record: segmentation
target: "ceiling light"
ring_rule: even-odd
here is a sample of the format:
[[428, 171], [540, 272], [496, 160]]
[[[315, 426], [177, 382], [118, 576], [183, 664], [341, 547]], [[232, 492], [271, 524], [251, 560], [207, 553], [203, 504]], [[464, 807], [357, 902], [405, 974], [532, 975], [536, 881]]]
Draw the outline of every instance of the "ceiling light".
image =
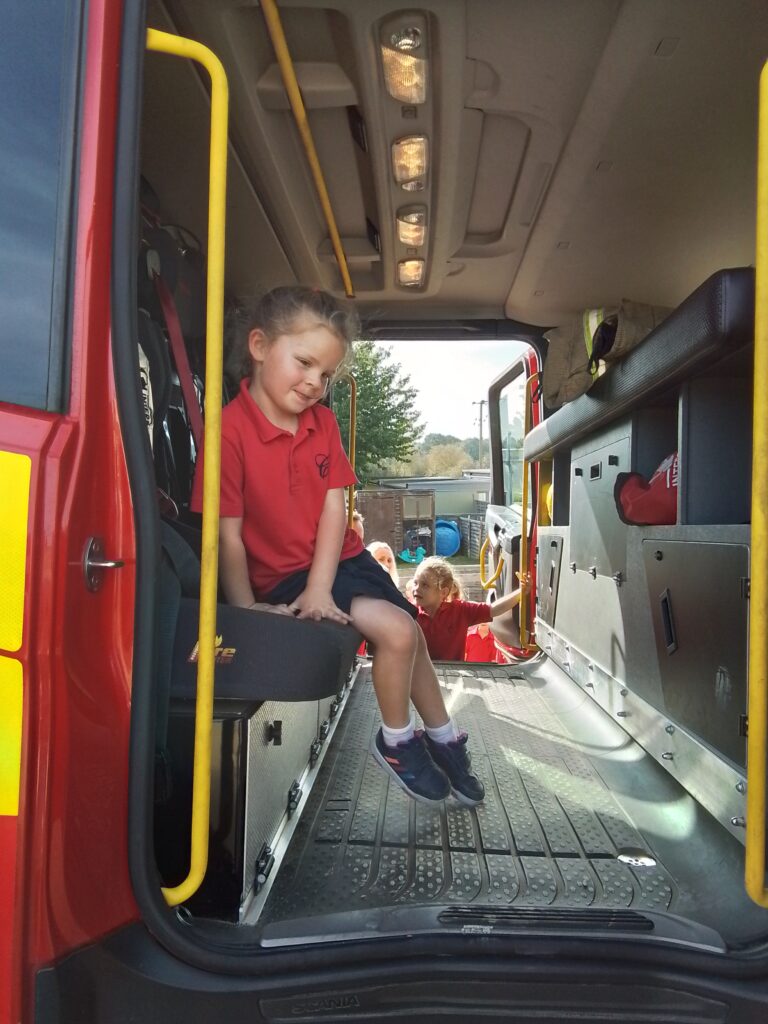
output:
[[389, 42], [392, 48], [403, 53], [411, 53], [421, 46], [422, 38], [420, 30], [416, 27], [412, 26], [404, 26], [393, 31], [390, 35]]
[[407, 246], [420, 246], [424, 243], [426, 231], [426, 206], [415, 206], [411, 207], [405, 207], [397, 212], [397, 225], [399, 241]]
[[395, 14], [380, 25], [378, 35], [382, 58], [382, 65], [387, 90], [390, 96], [405, 106], [411, 108], [424, 104], [427, 98], [428, 52], [427, 17], [421, 12]]
[[[383, 42], [381, 48], [383, 69], [386, 87], [389, 95], [403, 104], [419, 105], [424, 103], [426, 99], [427, 62], [424, 58], [409, 52], [403, 52], [403, 48], [394, 44], [399, 35], [395, 34], [391, 38], [394, 48]], [[420, 44], [420, 34], [414, 29], [419, 41], [414, 49]]]
[[398, 262], [398, 280], [401, 285], [409, 287], [422, 285], [425, 269], [425, 261], [418, 259], [413, 259]]
[[426, 177], [428, 157], [427, 150], [427, 137], [422, 135], [412, 135], [396, 140], [392, 145], [393, 172], [396, 181], [407, 191], [417, 191], [424, 188], [424, 178]]

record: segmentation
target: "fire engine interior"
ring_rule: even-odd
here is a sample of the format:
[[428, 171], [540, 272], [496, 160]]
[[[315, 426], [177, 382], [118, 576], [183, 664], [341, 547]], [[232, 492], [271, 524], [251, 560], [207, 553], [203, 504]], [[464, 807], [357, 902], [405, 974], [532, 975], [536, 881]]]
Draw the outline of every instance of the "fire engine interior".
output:
[[[362, 321], [374, 339], [450, 339], [459, 374], [477, 339], [525, 340], [543, 362], [566, 342], [558, 329], [586, 310], [631, 300], [665, 309], [656, 327], [576, 398], [545, 408], [524, 439], [532, 503], [523, 550], [534, 579], [528, 658], [501, 664], [443, 663], [438, 668], [449, 708], [470, 735], [472, 759], [488, 795], [479, 807], [417, 805], [389, 782], [367, 751], [379, 720], [367, 659], [355, 656], [361, 639], [351, 628], [286, 619], [217, 605], [208, 868], [201, 888], [173, 911], [188, 933], [244, 957], [307, 944], [372, 942], [402, 934], [545, 934], [554, 941], [592, 938], [734, 958], [756, 955], [768, 939], [768, 912], [745, 892], [747, 699], [758, 77], [768, 50], [768, 7], [757, 0], [436, 0], [408, 10], [388, 0], [283, 0], [278, 11]], [[199, 524], [187, 509], [204, 395], [210, 84], [194, 61], [147, 51], [142, 88], [137, 335], [163, 534], [158, 580], [153, 841], [157, 891], [180, 884], [189, 869], [199, 597]], [[230, 89], [225, 277], [226, 307], [279, 284], [302, 282], [345, 296], [344, 281], [261, 5], [252, 0], [149, 0], [146, 26], [202, 42], [223, 62]], [[639, 526], [619, 518], [613, 496], [617, 474], [637, 471], [646, 478], [673, 452], [680, 459], [675, 523]], [[499, 393], [526, 371], [510, 359], [510, 372], [488, 389], [495, 414], [493, 495], [486, 526], [498, 594], [516, 587], [509, 501], [500, 467]], [[408, 164], [394, 142], [424, 137], [420, 163]], [[171, 339], [167, 297], [178, 315], [181, 341]]]

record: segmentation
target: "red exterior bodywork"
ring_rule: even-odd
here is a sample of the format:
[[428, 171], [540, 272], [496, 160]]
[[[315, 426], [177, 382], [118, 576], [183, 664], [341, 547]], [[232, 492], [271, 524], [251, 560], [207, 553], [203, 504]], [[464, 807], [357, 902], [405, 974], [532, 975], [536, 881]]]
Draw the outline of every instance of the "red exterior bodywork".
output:
[[[4, 881], [3, 904], [14, 902], [0, 924], [0, 1022], [32, 1021], [35, 970], [137, 917], [127, 865], [128, 754], [135, 564], [132, 509], [116, 408], [110, 344], [110, 286], [117, 85], [122, 9], [116, 0], [93, 0], [87, 5], [86, 54], [76, 206], [70, 402], [65, 416], [0, 405], [0, 449], [26, 453], [32, 460], [27, 551], [23, 643], [16, 655], [24, 672], [22, 754], [18, 819], [4, 819], [0, 839], [0, 877]], [[125, 567], [104, 573], [104, 586], [96, 594], [86, 589], [82, 565], [85, 541], [94, 534], [104, 538], [106, 557], [123, 559]]]

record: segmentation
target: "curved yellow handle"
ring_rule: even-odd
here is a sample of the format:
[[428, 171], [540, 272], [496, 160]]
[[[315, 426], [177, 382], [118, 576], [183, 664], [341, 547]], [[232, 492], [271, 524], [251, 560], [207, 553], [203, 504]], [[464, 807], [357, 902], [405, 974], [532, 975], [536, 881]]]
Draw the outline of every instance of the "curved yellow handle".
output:
[[[357, 386], [354, 376], [350, 373], [346, 373], [337, 379], [337, 383], [345, 382], [349, 384], [350, 394], [349, 428], [348, 459], [353, 470], [355, 469], [356, 445], [356, 420]], [[355, 483], [348, 485], [347, 492], [348, 518], [348, 526], [352, 529], [354, 509]]]
[[764, 383], [768, 374], [768, 64], [765, 64], [760, 79], [758, 154], [756, 276], [754, 356], [754, 395], [753, 418], [751, 574], [749, 612], [748, 712], [745, 884], [748, 895], [761, 907], [768, 907], [768, 890], [765, 883], [766, 859], [766, 747], [768, 740], [768, 653], [766, 626], [768, 619], [768, 406]]
[[347, 298], [354, 298], [354, 293], [347, 261], [314, 141], [294, 66], [287, 44], [276, 0], [261, 0], [261, 6], [291, 109], [301, 140], [327, 227]]
[[[520, 556], [520, 566], [521, 574], [529, 575], [531, 570], [529, 562], [530, 555], [528, 543], [528, 530], [527, 513], [529, 482], [529, 470], [530, 464], [523, 458], [522, 469], [521, 525]], [[527, 650], [531, 648], [528, 624], [528, 593], [524, 588], [521, 592], [519, 615], [521, 648]], [[539, 374], [536, 370], [526, 379], [525, 386], [524, 437], [528, 434], [531, 428], [533, 393], [533, 384], [539, 380]]]
[[147, 49], [194, 60], [207, 68], [211, 82], [207, 305], [206, 331], [205, 418], [205, 472], [203, 498], [199, 640], [193, 778], [190, 866], [188, 877], [177, 886], [161, 889], [169, 906], [176, 906], [194, 894], [202, 883], [207, 867], [210, 811], [210, 778], [216, 617], [217, 603], [221, 420], [223, 373], [223, 315], [228, 99], [228, 85], [223, 66], [212, 50], [195, 41], [149, 28], [147, 35]]
[[498, 565], [492, 576], [486, 580], [483, 575], [484, 569], [485, 557], [490, 543], [490, 539], [487, 535], [480, 550], [480, 564], [479, 569], [480, 581], [483, 589], [490, 589], [500, 577], [504, 563], [503, 555], [500, 554]]

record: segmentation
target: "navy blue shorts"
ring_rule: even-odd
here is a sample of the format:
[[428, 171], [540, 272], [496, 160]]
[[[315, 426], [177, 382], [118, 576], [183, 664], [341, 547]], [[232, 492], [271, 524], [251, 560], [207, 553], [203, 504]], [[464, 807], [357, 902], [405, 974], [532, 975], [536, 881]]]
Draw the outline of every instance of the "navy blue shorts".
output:
[[[359, 554], [340, 562], [332, 588], [332, 596], [337, 607], [349, 615], [353, 598], [362, 596], [385, 600], [403, 609], [416, 619], [419, 610], [400, 593], [388, 573], [373, 557], [368, 551], [364, 550]], [[296, 572], [282, 581], [262, 599], [271, 604], [291, 604], [305, 589], [309, 573], [309, 569]]]

